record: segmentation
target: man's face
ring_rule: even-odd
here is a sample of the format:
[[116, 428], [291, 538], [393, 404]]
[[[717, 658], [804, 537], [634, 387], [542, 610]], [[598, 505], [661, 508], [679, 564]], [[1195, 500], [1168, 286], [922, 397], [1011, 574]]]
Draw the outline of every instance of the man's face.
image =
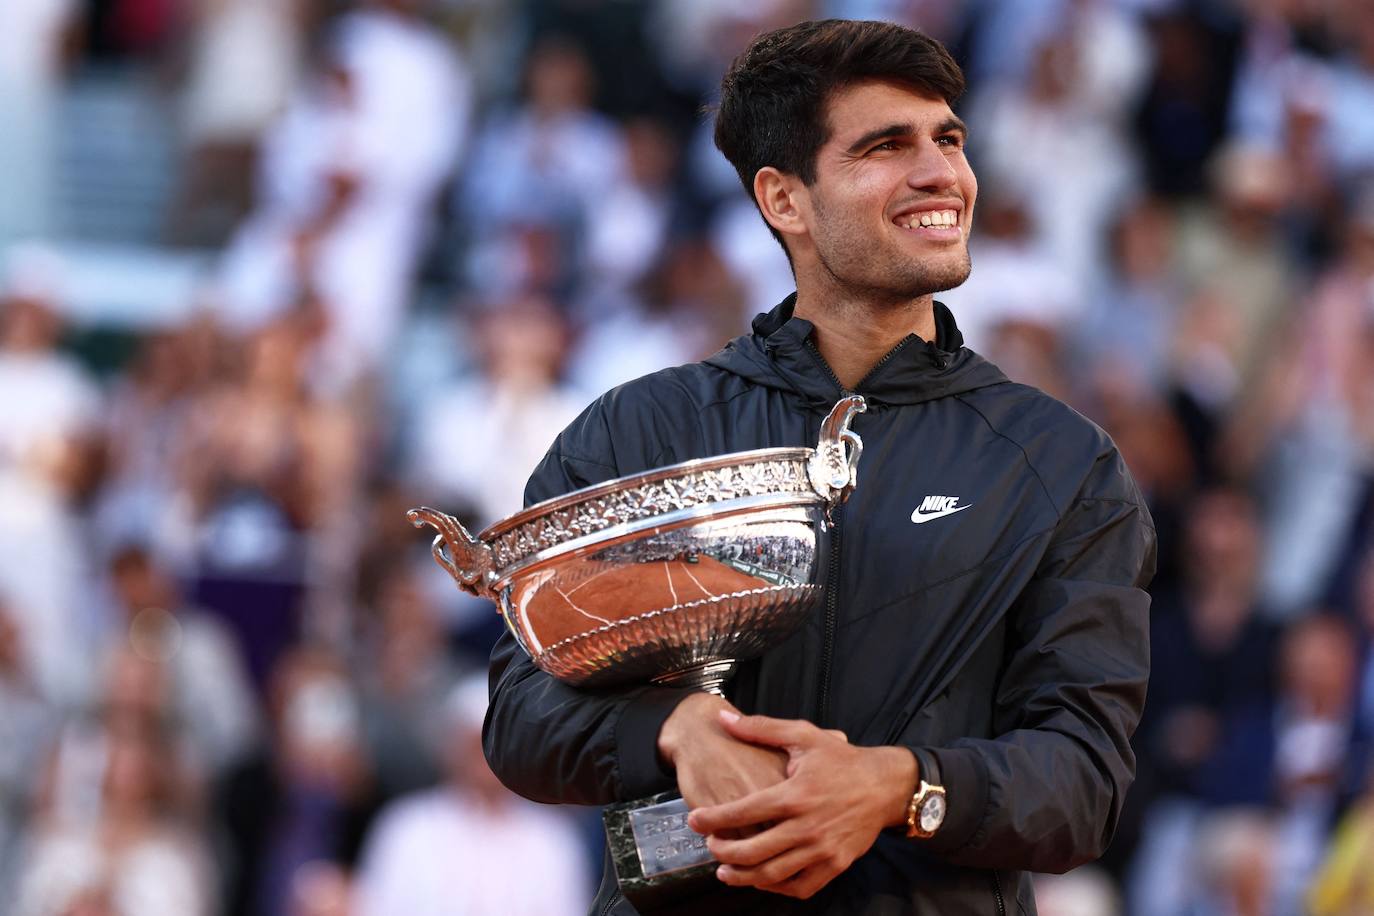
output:
[[827, 106], [830, 137], [817, 154], [816, 180], [808, 189], [811, 205], [806, 224], [821, 266], [840, 287], [880, 301], [901, 302], [954, 287], [966, 280], [971, 266], [967, 244], [978, 185], [964, 153], [965, 129], [945, 102], [890, 83], [866, 82], [837, 91]]

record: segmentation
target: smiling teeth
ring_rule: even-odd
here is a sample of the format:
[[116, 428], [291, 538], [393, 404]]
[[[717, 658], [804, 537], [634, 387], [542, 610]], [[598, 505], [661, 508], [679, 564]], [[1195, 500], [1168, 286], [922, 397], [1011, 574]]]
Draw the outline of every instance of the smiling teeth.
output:
[[941, 210], [939, 211], [925, 211], [910, 215], [903, 224], [905, 228], [912, 229], [920, 227], [951, 227], [957, 224], [957, 213], [953, 210]]

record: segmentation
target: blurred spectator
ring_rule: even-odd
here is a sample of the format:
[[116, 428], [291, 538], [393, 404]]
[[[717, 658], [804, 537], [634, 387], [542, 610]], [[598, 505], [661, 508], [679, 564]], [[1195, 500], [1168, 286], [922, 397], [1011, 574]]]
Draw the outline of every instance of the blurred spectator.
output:
[[[1154, 67], [1135, 117], [1136, 134], [1144, 160], [1149, 189], [1170, 198], [1197, 194], [1207, 186], [1206, 170], [1214, 152], [1226, 135], [1226, 124], [1236, 63], [1238, 39], [1226, 18], [1192, 4], [1165, 3], [1147, 22]], [[1258, 0], [1268, 6], [1270, 0]]]
[[90, 483], [100, 392], [79, 362], [56, 349], [61, 326], [54, 308], [61, 265], [46, 251], [25, 248], [13, 251], [6, 287], [0, 295], [0, 442], [0, 548], [0, 586], [8, 594], [35, 679], [48, 697], [65, 702], [75, 702], [86, 688], [83, 637], [89, 638], [88, 628], [77, 625], [82, 595], [89, 578], [80, 544], [77, 499]]
[[[1204, 491], [1193, 499], [1181, 547], [1183, 579], [1178, 593], [1158, 595], [1152, 612], [1153, 686], [1150, 711], [1141, 726], [1142, 751], [1160, 788], [1217, 803], [1263, 804], [1270, 794], [1267, 716], [1274, 698], [1271, 671], [1275, 650], [1275, 630], [1257, 613], [1261, 530], [1253, 501], [1237, 490]], [[1243, 776], [1233, 768], [1244, 760]]]
[[971, 145], [983, 183], [994, 182], [1025, 206], [1035, 240], [1076, 289], [1098, 282], [1103, 252], [1098, 243], [1120, 199], [1139, 187], [1138, 165], [1126, 132], [1126, 115], [1145, 73], [1144, 45], [1137, 24], [1105, 3], [1090, 1], [1069, 4], [1060, 27], [1045, 31], [1031, 49], [1025, 77], [990, 83], [970, 103]]
[[[749, 320], [756, 314], [770, 310], [795, 290], [790, 264], [784, 251], [772, 237], [752, 201], [733, 197], [717, 208], [707, 227], [715, 261], [727, 268], [730, 282], [743, 286], [743, 306], [737, 327], [731, 336], [746, 332]], [[723, 161], [724, 157], [716, 150], [715, 155]]]
[[1307, 902], [1311, 916], [1357, 916], [1374, 911], [1374, 882], [1370, 876], [1370, 862], [1374, 860], [1374, 782], [1344, 818], [1336, 830], [1320, 871], [1313, 883]]
[[1283, 244], [1281, 218], [1288, 204], [1289, 183], [1286, 166], [1277, 154], [1257, 148], [1225, 147], [1212, 165], [1219, 207], [1185, 210], [1178, 243], [1184, 279], [1193, 290], [1205, 289], [1231, 304], [1238, 324], [1228, 356], [1242, 386], [1251, 382], [1270, 355], [1280, 328], [1285, 326], [1297, 286], [1298, 272]]
[[397, 801], [382, 811], [368, 840], [359, 870], [357, 916], [387, 916], [402, 913], [430, 916], [496, 913], [535, 916], [584, 913], [590, 894], [580, 841], [565, 812], [535, 805], [518, 798], [502, 786], [486, 765], [481, 745], [481, 729], [487, 701], [486, 677], [474, 677], [455, 689], [449, 699], [446, 721], [445, 782], [438, 788]]
[[327, 334], [322, 355], [328, 377], [338, 385], [369, 375], [388, 354], [430, 228], [431, 210], [462, 146], [469, 101], [466, 73], [452, 48], [417, 16], [414, 0], [373, 0], [336, 22], [322, 56], [283, 117], [265, 139], [258, 204], [226, 250], [221, 279], [225, 319], [237, 328], [252, 329], [307, 298], [322, 304]]
[[145, 549], [130, 545], [116, 551], [110, 562], [112, 586], [126, 627], [120, 631], [119, 652], [131, 649], [140, 656], [165, 665], [169, 694], [197, 768], [208, 777], [219, 776], [242, 762], [254, 748], [261, 735], [257, 707], [236, 644], [222, 626], [199, 609], [187, 606], [172, 580], [154, 562]]
[[589, 397], [654, 371], [705, 357], [742, 331], [743, 293], [709, 244], [701, 240], [684, 240], [668, 247], [659, 265], [636, 289], [617, 296], [591, 297], [582, 304], [583, 328], [568, 359], [568, 381]]
[[[1070, 326], [1082, 307], [1082, 299], [1075, 282], [1035, 233], [1031, 213], [1021, 192], [993, 186], [984, 191], [978, 208], [979, 230], [970, 255], [978, 261], [978, 268], [962, 286], [939, 294], [938, 298], [953, 310], [967, 345], [999, 363], [1020, 357], [1024, 362], [1010, 372], [1017, 377], [1025, 362], [1036, 363], [1055, 359], [1061, 343], [1061, 328]], [[1053, 386], [1062, 392], [1065, 379], [1054, 378]], [[1059, 366], [1046, 366], [1044, 371], [1059, 373]], [[1006, 348], [998, 350], [999, 338]]]
[[270, 757], [240, 771], [226, 798], [227, 824], [240, 868], [231, 885], [228, 910], [272, 916], [292, 916], [312, 899], [320, 862], [348, 866], [371, 811], [371, 779], [363, 743], [357, 694], [348, 678], [346, 661], [319, 647], [302, 647], [281, 658], [273, 673], [271, 699], [274, 740]]
[[1152, 674], [1150, 700], [1138, 734], [1140, 786], [1155, 795], [1144, 823], [1132, 884], [1132, 912], [1146, 916], [1178, 913], [1196, 891], [1188, 868], [1206, 807], [1214, 805], [1264, 805], [1271, 798], [1273, 686], [1270, 679], [1275, 637], [1271, 626], [1256, 614], [1261, 530], [1254, 505], [1242, 492], [1217, 489], [1194, 498], [1182, 545], [1182, 583], [1178, 592], [1157, 594], [1151, 617]]
[[645, 276], [667, 240], [673, 179], [677, 163], [674, 139], [663, 124], [646, 117], [626, 123], [623, 133], [625, 159], [623, 172], [617, 175], [604, 196], [588, 212], [585, 270], [596, 294], [614, 295]]
[[[619, 182], [626, 162], [625, 138], [613, 123], [590, 108], [595, 83], [586, 55], [576, 46], [550, 37], [536, 46], [527, 59], [522, 101], [491, 114], [477, 135], [460, 187], [459, 209], [470, 226], [480, 228], [466, 273], [478, 291], [489, 295], [507, 293], [531, 269], [508, 257], [497, 259], [497, 254], [513, 232], [539, 228], [550, 233], [550, 243], [575, 253], [563, 261], [580, 259], [579, 243], [594, 211]], [[655, 163], [645, 160], [646, 178], [651, 178]], [[524, 288], [548, 289], [540, 284], [525, 282]], [[656, 155], [653, 150], [645, 149], [643, 156]], [[491, 273], [487, 267], [496, 266], [501, 272]]]
[[475, 319], [482, 371], [477, 379], [460, 380], [430, 394], [417, 408], [413, 437], [406, 449], [414, 478], [443, 505], [472, 507], [482, 527], [520, 509], [525, 483], [548, 446], [548, 429], [562, 429], [585, 405], [587, 399], [559, 383], [558, 379], [567, 343], [565, 322], [548, 300], [527, 296], [501, 302], [486, 309]]
[[1036, 908], [1039, 916], [1119, 916], [1122, 910], [1112, 879], [1099, 868], [1092, 866], [1082, 866], [1062, 875], [1035, 875]]
[[[1158, 200], [1146, 197], [1126, 204], [1117, 214], [1108, 236], [1107, 268], [1097, 294], [1088, 297], [1083, 318], [1073, 333], [1074, 350], [1083, 355], [1090, 373], [1105, 365], [1156, 392], [1167, 387], [1174, 338], [1178, 331], [1177, 305], [1181, 294], [1181, 279], [1176, 270], [1173, 214]], [[986, 231], [986, 211], [980, 211], [980, 234]]]
[[1003, 0], [999, 2], [981, 2], [969, 13], [966, 72], [976, 85], [1013, 84], [1024, 82], [1030, 72], [1036, 48], [1064, 24], [1067, 0]]
[[1333, 615], [1313, 614], [1295, 622], [1285, 634], [1280, 661], [1282, 689], [1274, 720], [1274, 757], [1277, 795], [1281, 805], [1277, 853], [1272, 869], [1276, 913], [1300, 912], [1305, 891], [1314, 876], [1339, 806], [1356, 779], [1364, 780], [1365, 768], [1352, 754], [1355, 744], [1356, 657], [1353, 636], [1347, 624]]
[[261, 681], [279, 653], [296, 634], [305, 600], [305, 583], [312, 579], [318, 583], [316, 598], [347, 591], [350, 583], [337, 571], [332, 548], [353, 538], [351, 514], [360, 496], [366, 414], [312, 392], [309, 379], [315, 327], [303, 313], [273, 322], [245, 341], [238, 370], [196, 399], [183, 433], [180, 487], [184, 513], [182, 542], [192, 553], [183, 560], [195, 576], [194, 598], [220, 613], [238, 633], [255, 679]]
[[718, 90], [719, 76], [755, 35], [804, 19], [816, 11], [812, 0], [761, 0], [748, 4], [735, 3], [730, 0], [653, 0], [647, 38], [653, 44], [654, 55], [669, 82], [681, 89], [700, 96], [708, 96]]
[[1267, 360], [1265, 375], [1234, 420], [1228, 443], [1232, 464], [1239, 473], [1261, 473], [1269, 493], [1266, 509], [1268, 536], [1265, 589], [1276, 612], [1294, 613], [1322, 598], [1351, 533], [1370, 466], [1371, 446], [1374, 442], [1374, 388], [1374, 314], [1368, 306], [1374, 275], [1374, 195], [1367, 194], [1355, 204], [1345, 225], [1342, 252], [1317, 282], [1315, 294], [1299, 318], [1284, 325], [1284, 339], [1300, 348], [1301, 358]]
[[[589, 3], [578, 0], [530, 0], [524, 10], [532, 48], [552, 39], [576, 47], [585, 55], [594, 84], [593, 103], [597, 109], [618, 120], [642, 117], [666, 118], [677, 125], [696, 116], [696, 86], [676, 90], [665, 77], [661, 56], [650, 40], [655, 26], [653, 8], [662, 1], [625, 3]], [[698, 0], [697, 6], [711, 7], [710, 1]]]
[[1334, 5], [1338, 19], [1335, 27], [1347, 42], [1346, 53], [1338, 58], [1332, 76], [1329, 105], [1325, 122], [1325, 146], [1338, 177], [1345, 183], [1368, 176], [1374, 169], [1374, 120], [1368, 116], [1374, 102], [1374, 10], [1369, 4], [1356, 2]]
[[1228, 427], [1237, 415], [1244, 416], [1245, 406], [1254, 396], [1253, 391], [1242, 391], [1239, 371], [1233, 356], [1240, 331], [1240, 322], [1234, 304], [1215, 288], [1204, 288], [1181, 297], [1177, 311], [1179, 318], [1171, 354], [1172, 398], [1176, 412], [1187, 427], [1196, 465], [1207, 481], [1239, 479], [1251, 479], [1254, 464], [1239, 468], [1240, 461], [1254, 461], [1253, 454], [1238, 458], [1236, 445], [1228, 440]]
[[50, 771], [49, 806], [34, 832], [17, 887], [15, 916], [60, 916], [86, 907], [120, 916], [196, 916], [213, 912], [214, 878], [205, 847], [198, 839], [190, 789], [168, 711], [167, 682], [159, 664], [129, 652], [112, 658], [105, 702], [95, 719], [71, 723], [64, 732]]
[[389, 798], [424, 788], [439, 781], [441, 752], [447, 730], [442, 714], [443, 704], [458, 678], [458, 670], [448, 653], [442, 622], [413, 564], [401, 564], [384, 573], [369, 608], [371, 613], [364, 623], [364, 655], [358, 660], [361, 725], [380, 797]]
[[189, 62], [182, 92], [181, 141], [187, 153], [178, 199], [173, 205], [168, 236], [176, 243], [221, 244], [251, 206], [251, 177], [260, 137], [283, 110], [297, 77], [306, 0], [192, 0], [182, 14], [187, 21]]
[[210, 321], [203, 317], [178, 327], [148, 333], [125, 374], [111, 385], [103, 425], [105, 453], [104, 477], [91, 514], [102, 550], [129, 541], [145, 541], [156, 555], [171, 561], [186, 561], [184, 506], [180, 489], [171, 483], [187, 476], [188, 447], [193, 440], [190, 421], [202, 409], [197, 402], [209, 393], [223, 371], [224, 343]]
[[1184, 428], [1156, 388], [1143, 383], [1128, 360], [1102, 359], [1097, 363], [1095, 373], [1081, 388], [1083, 409], [1111, 435], [1131, 468], [1138, 485], [1149, 502], [1158, 531], [1173, 522], [1173, 515], [1182, 506], [1191, 512], [1192, 489], [1198, 479]]
[[1263, 813], [1250, 809], [1222, 809], [1211, 816], [1201, 825], [1198, 837], [1196, 867], [1201, 891], [1186, 912], [1200, 916], [1274, 916], [1293, 911], [1276, 909], [1272, 901], [1272, 871], [1277, 855], [1273, 825]]

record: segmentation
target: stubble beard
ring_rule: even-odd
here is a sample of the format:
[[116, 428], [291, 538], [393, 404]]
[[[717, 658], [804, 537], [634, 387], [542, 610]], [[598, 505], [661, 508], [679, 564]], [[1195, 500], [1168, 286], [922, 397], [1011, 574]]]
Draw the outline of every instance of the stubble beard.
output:
[[842, 295], [880, 305], [903, 306], [923, 297], [954, 288], [966, 281], [971, 272], [971, 259], [966, 241], [956, 250], [938, 251], [928, 258], [916, 258], [894, 250], [890, 245], [865, 244], [863, 232], [851, 231], [856, 227], [838, 226], [839, 231], [829, 233], [829, 244], [817, 244], [818, 260], [832, 283]]

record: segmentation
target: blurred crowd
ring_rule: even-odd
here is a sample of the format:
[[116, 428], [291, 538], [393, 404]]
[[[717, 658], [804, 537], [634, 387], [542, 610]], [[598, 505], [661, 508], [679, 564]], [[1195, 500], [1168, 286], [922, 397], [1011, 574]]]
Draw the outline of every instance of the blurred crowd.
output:
[[[485, 655], [501, 624], [488, 603], [465, 599], [433, 564], [403, 510], [430, 502], [480, 527], [519, 509], [524, 480], [554, 435], [597, 394], [632, 377], [709, 354], [792, 289], [786, 261], [710, 140], [709, 103], [725, 65], [759, 31], [816, 16], [896, 19], [944, 40], [966, 68], [971, 88], [961, 106], [981, 187], [970, 282], [945, 296], [973, 349], [1087, 414], [1113, 434], [1152, 505], [1162, 545], [1152, 621], [1154, 676], [1136, 745], [1140, 772], [1115, 843], [1103, 862], [1040, 882], [1040, 911], [1048, 916], [1353, 916], [1374, 910], [1374, 5], [1364, 0], [756, 0], [18, 0], [0, 35], [0, 717], [0, 916], [306, 915], [584, 913], [601, 852], [596, 812], [536, 807], [505, 792], [480, 758]], [[78, 80], [133, 79], [174, 126], [177, 167], [159, 248], [208, 252], [212, 266], [176, 321], [95, 328], [70, 316], [62, 236], [51, 208], [61, 98]]]

